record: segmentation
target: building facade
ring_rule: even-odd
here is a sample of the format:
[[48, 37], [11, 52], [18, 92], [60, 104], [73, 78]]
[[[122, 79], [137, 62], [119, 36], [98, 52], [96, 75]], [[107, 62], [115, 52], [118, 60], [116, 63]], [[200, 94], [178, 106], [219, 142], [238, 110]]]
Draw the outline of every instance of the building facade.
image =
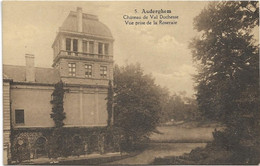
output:
[[53, 63], [52, 68], [40, 68], [34, 66], [34, 55], [25, 54], [26, 66], [3, 65], [3, 101], [4, 123], [4, 159], [11, 161], [20, 160], [28, 160], [43, 157], [50, 157], [48, 145], [51, 139], [54, 126], [54, 121], [50, 116], [52, 109], [51, 99], [55, 84], [61, 81], [64, 83], [65, 94], [64, 97], [64, 111], [66, 115], [64, 122], [64, 136], [57, 141], [62, 144], [59, 146], [72, 146], [66, 149], [72, 153], [67, 155], [78, 155], [97, 152], [102, 153], [106, 150], [105, 143], [106, 139], [105, 128], [107, 124], [107, 120], [106, 99], [109, 80], [113, 80], [113, 42], [114, 40], [110, 31], [104, 24], [99, 21], [97, 16], [83, 13], [81, 8], [77, 8], [77, 12], [71, 11], [60, 28], [52, 45], [53, 51]]

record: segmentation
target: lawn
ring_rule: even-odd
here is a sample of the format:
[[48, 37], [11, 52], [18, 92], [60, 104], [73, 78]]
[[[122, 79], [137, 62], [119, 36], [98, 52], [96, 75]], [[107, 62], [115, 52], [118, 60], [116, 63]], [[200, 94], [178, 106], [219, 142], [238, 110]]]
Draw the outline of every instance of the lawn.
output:
[[162, 133], [163, 134], [159, 134], [155, 133], [150, 136], [151, 141], [154, 142], [171, 142], [194, 143], [201, 143], [208, 142], [212, 141], [213, 138], [212, 133], [213, 132], [215, 128], [213, 127], [204, 127], [186, 128], [178, 126], [161, 126], [157, 128], [158, 131]]

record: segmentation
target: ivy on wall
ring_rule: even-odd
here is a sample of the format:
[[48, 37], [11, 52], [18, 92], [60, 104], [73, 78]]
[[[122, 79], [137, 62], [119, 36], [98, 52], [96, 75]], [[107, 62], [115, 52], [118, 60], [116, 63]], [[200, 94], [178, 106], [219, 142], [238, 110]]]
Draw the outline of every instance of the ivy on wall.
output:
[[66, 117], [66, 115], [64, 111], [63, 105], [64, 91], [65, 93], [64, 86], [64, 85], [62, 81], [59, 82], [54, 85], [55, 88], [52, 94], [52, 98], [51, 102], [52, 106], [52, 113], [50, 115], [54, 122], [56, 128], [60, 128], [64, 125], [63, 121]]
[[52, 105], [52, 112], [50, 115], [53, 120], [55, 124], [54, 131], [53, 129], [52, 135], [50, 139], [50, 147], [49, 151], [50, 155], [52, 158], [56, 158], [62, 155], [66, 155], [63, 153], [67, 152], [64, 150], [62, 138], [64, 138], [65, 133], [62, 127], [64, 126], [63, 120], [66, 118], [66, 115], [64, 111], [63, 102], [65, 90], [64, 89], [64, 85], [62, 81], [60, 81], [54, 85], [54, 90], [52, 94], [52, 100], [50, 101]]
[[106, 99], [107, 99], [107, 110], [108, 114], [107, 125], [110, 126], [112, 125], [112, 119], [113, 103], [113, 96], [114, 94], [113, 89], [112, 82], [113, 81], [109, 80], [108, 95]]

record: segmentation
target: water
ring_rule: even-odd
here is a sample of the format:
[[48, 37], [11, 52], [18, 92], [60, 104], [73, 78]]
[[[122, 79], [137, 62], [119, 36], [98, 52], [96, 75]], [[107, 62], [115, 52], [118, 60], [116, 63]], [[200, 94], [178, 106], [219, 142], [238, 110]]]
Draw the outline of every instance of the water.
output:
[[[213, 139], [212, 135], [212, 131], [214, 131], [214, 127], [208, 127], [190, 128], [186, 128], [174, 126], [161, 126], [156, 129], [163, 134], [153, 134], [149, 137], [153, 143], [150, 143], [148, 147], [141, 153], [135, 156], [131, 157], [121, 160], [110, 163], [108, 164], [117, 164], [115, 165], [124, 164], [151, 164], [156, 157], [177, 156], [181, 156], [185, 153], [189, 153], [193, 149], [197, 147], [205, 147], [207, 142], [211, 141]], [[175, 143], [177, 142], [183, 142], [181, 143]]]

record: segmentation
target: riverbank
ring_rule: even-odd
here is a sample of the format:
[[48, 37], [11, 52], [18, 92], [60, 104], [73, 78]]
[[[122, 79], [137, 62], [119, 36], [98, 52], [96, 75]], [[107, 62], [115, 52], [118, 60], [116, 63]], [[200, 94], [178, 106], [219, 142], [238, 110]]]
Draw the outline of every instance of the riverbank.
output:
[[145, 165], [149, 164], [153, 162], [155, 158], [171, 156], [179, 156], [185, 154], [183, 153], [188, 153], [193, 149], [199, 147], [203, 148], [204, 147], [207, 145], [204, 143], [150, 143], [148, 147], [142, 152], [139, 154], [135, 156], [112, 162], [106, 163], [106, 165], [136, 165], [138, 164]]
[[122, 160], [114, 161], [115, 162], [106, 163], [106, 165], [122, 165], [135, 164], [133, 165], [142, 164], [146, 165], [150, 164], [157, 158], [166, 158], [172, 156], [180, 156], [191, 151], [196, 148], [203, 148], [206, 146], [206, 142], [210, 142], [213, 138], [212, 131], [214, 131], [215, 127], [199, 127], [191, 128], [193, 127], [186, 128], [188, 127], [172, 126], [161, 126], [157, 127], [158, 133], [153, 133], [150, 137], [150, 142], [145, 150], [139, 154], [135, 156], [126, 158]]

